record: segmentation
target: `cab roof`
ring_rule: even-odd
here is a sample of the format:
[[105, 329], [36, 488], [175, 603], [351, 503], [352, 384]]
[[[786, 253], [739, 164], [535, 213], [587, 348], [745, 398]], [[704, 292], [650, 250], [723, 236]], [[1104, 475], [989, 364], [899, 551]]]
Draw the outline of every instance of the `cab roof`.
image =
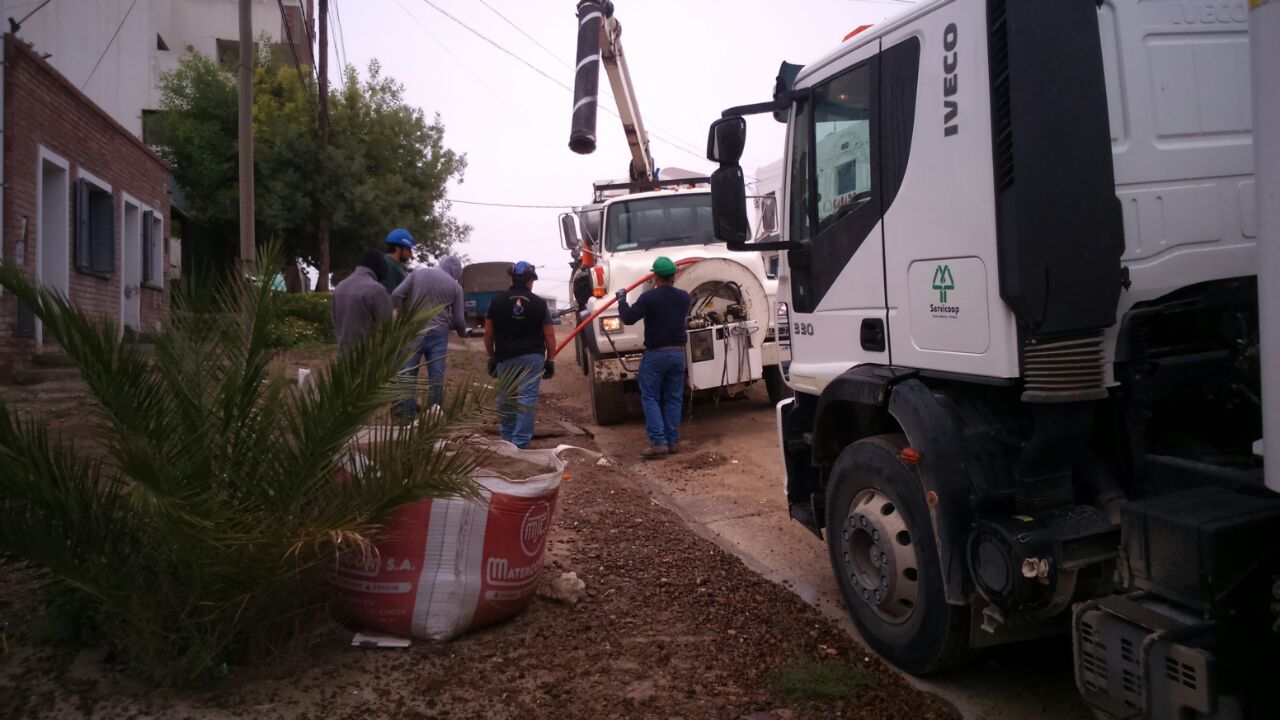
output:
[[834, 49], [803, 68], [796, 78], [796, 87], [803, 87], [811, 77], [833, 64], [838, 63], [844, 56], [878, 40], [887, 33], [908, 24], [940, 7], [951, 3], [956, 0], [923, 0], [912, 6], [904, 6], [902, 12], [868, 28], [842, 43]]

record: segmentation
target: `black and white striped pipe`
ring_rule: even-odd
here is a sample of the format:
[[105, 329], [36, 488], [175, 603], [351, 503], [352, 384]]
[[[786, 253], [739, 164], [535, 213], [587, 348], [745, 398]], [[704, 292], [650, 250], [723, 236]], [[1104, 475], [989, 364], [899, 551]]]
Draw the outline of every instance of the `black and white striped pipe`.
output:
[[593, 0], [581, 0], [576, 7], [579, 23], [571, 130], [569, 146], [572, 151], [581, 154], [592, 154], [596, 148], [596, 133], [601, 47], [600, 34], [605, 12], [604, 3]]

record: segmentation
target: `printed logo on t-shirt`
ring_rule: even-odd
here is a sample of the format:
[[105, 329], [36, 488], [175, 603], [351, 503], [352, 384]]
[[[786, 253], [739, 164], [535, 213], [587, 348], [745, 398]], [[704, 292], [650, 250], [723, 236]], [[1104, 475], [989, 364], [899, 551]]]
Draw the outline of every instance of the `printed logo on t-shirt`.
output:
[[512, 311], [513, 316], [519, 317], [524, 314], [524, 308], [522, 298], [514, 298], [514, 305]]

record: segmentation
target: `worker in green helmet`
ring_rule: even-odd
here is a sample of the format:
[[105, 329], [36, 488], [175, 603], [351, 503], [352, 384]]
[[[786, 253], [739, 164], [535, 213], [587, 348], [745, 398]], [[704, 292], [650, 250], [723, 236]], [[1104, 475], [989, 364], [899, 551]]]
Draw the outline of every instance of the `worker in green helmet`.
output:
[[669, 258], [662, 256], [654, 261], [652, 268], [655, 278], [655, 286], [641, 295], [634, 305], [628, 304], [626, 290], [618, 291], [619, 318], [627, 326], [644, 319], [644, 354], [637, 374], [647, 434], [651, 444], [640, 454], [647, 459], [659, 458], [678, 451], [679, 433], [685, 378], [686, 319], [691, 305], [690, 294], [674, 286], [677, 267]]

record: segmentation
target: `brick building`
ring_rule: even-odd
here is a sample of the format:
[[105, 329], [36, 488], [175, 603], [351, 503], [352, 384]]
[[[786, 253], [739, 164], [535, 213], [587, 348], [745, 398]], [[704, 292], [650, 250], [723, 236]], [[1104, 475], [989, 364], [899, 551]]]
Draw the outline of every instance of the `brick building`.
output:
[[[0, 260], [16, 266], [45, 286], [66, 293], [74, 304], [104, 321], [140, 332], [154, 331], [167, 317], [170, 305], [166, 279], [171, 276], [169, 232], [169, 168], [163, 160], [24, 43], [5, 34], [3, 85], [3, 182]], [[39, 324], [11, 293], [0, 294], [0, 380], [29, 365], [34, 354], [55, 350], [47, 345]]]

